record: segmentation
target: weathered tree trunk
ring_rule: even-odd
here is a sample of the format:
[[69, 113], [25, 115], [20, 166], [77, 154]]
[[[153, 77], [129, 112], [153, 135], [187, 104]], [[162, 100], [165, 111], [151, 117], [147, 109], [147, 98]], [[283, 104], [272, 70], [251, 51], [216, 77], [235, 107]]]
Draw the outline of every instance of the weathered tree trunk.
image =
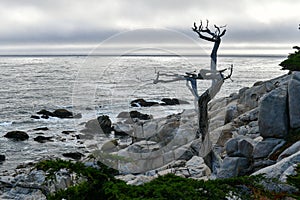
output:
[[208, 125], [209, 127], [208, 120], [208, 104], [210, 100], [211, 100], [210, 95], [208, 90], [206, 90], [198, 99], [198, 119], [199, 131], [197, 135], [197, 138], [199, 138], [201, 133], [201, 137], [202, 141], [203, 141], [208, 132]]
[[211, 53], [210, 58], [211, 56], [211, 64], [210, 66], [211, 70], [217, 70], [217, 52], [221, 42], [221, 39], [220, 38], [214, 42], [214, 46]]

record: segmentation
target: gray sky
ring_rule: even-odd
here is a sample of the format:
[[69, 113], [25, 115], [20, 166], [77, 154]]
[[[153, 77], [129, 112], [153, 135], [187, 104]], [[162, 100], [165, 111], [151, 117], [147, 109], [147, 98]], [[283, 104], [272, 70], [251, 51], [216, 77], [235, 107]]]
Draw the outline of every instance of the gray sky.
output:
[[[76, 48], [87, 49], [113, 35], [120, 32], [144, 28], [165, 28], [181, 32], [195, 39], [198, 37], [191, 30], [194, 21], [209, 19], [212, 24], [227, 25], [227, 32], [223, 40], [225, 48], [255, 45], [259, 47], [272, 47], [277, 48], [282, 46], [286, 48], [290, 45], [300, 44], [300, 32], [297, 27], [300, 22], [300, 1], [296, 0], [205, 0], [89, 0], [0, 0], [0, 19], [1, 23], [0, 34], [0, 52], [19, 51], [24, 51], [30, 47], [38, 51], [52, 47], [56, 49], [72, 49]], [[172, 39], [158, 35], [160, 42], [172, 43]], [[148, 36], [140, 39], [152, 40], [154, 36], [148, 33]]]

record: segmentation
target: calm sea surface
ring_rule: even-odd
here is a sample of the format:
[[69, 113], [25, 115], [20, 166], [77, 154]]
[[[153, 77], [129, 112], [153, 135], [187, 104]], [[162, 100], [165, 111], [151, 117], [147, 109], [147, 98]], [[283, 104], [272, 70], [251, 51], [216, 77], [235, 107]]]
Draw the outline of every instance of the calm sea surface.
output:
[[[168, 83], [153, 84], [157, 71], [166, 73], [183, 74], [204, 68], [209, 69], [209, 59], [204, 57], [132, 56], [125, 57], [75, 56], [11, 56], [7, 57], [0, 57], [0, 154], [6, 155], [7, 160], [0, 165], [0, 171], [11, 170], [21, 163], [33, 161], [43, 157], [58, 155], [68, 151], [87, 151], [83, 148], [93, 142], [78, 141], [74, 135], [64, 135], [60, 132], [71, 129], [76, 135], [84, 127], [82, 123], [97, 116], [105, 114], [110, 116], [114, 122], [119, 112], [134, 110], [129, 104], [131, 100], [138, 98], [157, 100], [167, 97], [178, 98], [192, 103], [188, 105], [171, 106], [165, 107], [137, 108], [137, 110], [156, 116], [164, 116], [193, 107], [193, 98], [183, 81]], [[224, 84], [217, 97], [227, 96], [243, 87], [252, 86], [255, 82], [270, 79], [288, 72], [282, 71], [278, 65], [285, 57], [220, 57], [218, 61], [218, 69], [227, 68], [234, 64], [233, 81], [227, 80]], [[59, 108], [64, 108], [83, 115], [82, 119], [59, 119], [55, 118], [35, 120], [29, 117], [42, 109], [53, 111]], [[13, 130], [19, 130], [26, 131], [30, 137], [29, 141], [15, 142], [2, 137], [6, 133]], [[45, 136], [52, 136], [54, 141], [41, 144], [32, 139], [38, 135], [31, 129], [47, 126], [49, 131], [42, 131]], [[199, 93], [209, 87], [210, 81], [198, 81]], [[160, 77], [165, 80], [169, 78]]]

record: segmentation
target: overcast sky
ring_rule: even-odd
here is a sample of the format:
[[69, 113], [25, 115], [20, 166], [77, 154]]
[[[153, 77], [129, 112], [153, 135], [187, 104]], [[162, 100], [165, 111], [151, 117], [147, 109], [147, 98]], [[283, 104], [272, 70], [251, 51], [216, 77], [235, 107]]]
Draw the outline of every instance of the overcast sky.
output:
[[[53, 45], [56, 48], [67, 48], [79, 46], [88, 48], [108, 38], [114, 34], [131, 30], [147, 28], [165, 28], [178, 31], [196, 39], [198, 38], [191, 30], [194, 21], [199, 22], [200, 19], [204, 20], [209, 19], [212, 24], [224, 25], [227, 24], [227, 32], [223, 39], [225, 47], [233, 44], [237, 45], [252, 44], [261, 44], [264, 46], [271, 43], [274, 47], [300, 44], [300, 32], [298, 28], [300, 21], [300, 1], [296, 0], [221, 0], [223, 1], [212, 0], [93, 0], [0, 0], [0, 19], [1, 23], [0, 32], [0, 49], [2, 53], [6, 50], [9, 51], [13, 49], [25, 49], [31, 46], [42, 48]], [[154, 37], [159, 37], [161, 42], [165, 41], [172, 42], [170, 38], [164, 38], [158, 34]], [[151, 33], [147, 37], [151, 40]]]

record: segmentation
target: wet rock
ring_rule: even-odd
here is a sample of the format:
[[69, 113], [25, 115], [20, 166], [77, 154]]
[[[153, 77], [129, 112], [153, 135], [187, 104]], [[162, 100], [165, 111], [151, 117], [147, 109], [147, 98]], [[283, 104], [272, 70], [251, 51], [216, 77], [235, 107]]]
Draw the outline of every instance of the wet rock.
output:
[[130, 111], [130, 113], [129, 114], [131, 118], [136, 118], [142, 120], [148, 120], [152, 119], [152, 116], [148, 115], [149, 114], [144, 114], [137, 111]]
[[47, 115], [42, 115], [41, 118], [45, 119], [49, 119], [49, 116]]
[[31, 115], [31, 117], [29, 118], [36, 119], [40, 119], [40, 117], [36, 115]]
[[73, 118], [73, 113], [65, 109], [56, 109], [53, 113], [54, 116], [60, 118]]
[[48, 141], [53, 141], [50, 139], [54, 138], [52, 137], [38, 136], [34, 138], [34, 141], [41, 143], [44, 143]]
[[112, 127], [112, 123], [109, 117], [110, 116], [104, 115], [103, 116], [99, 116], [97, 119], [101, 128], [102, 129], [104, 133], [111, 133], [112, 129], [113, 131]]
[[76, 131], [62, 131], [62, 133], [68, 135], [75, 132]]
[[28, 139], [29, 137], [27, 133], [22, 131], [13, 131], [6, 133], [4, 136], [4, 137], [12, 139], [16, 141], [23, 141]]
[[37, 113], [37, 114], [45, 116], [52, 116], [53, 118], [54, 114], [53, 113], [47, 110], [43, 109], [38, 112]]
[[293, 72], [292, 77], [293, 78], [289, 81], [288, 88], [288, 99], [289, 109], [290, 127], [293, 128], [299, 128], [300, 126], [300, 84], [300, 73], [298, 72]]
[[47, 127], [41, 127], [33, 129], [33, 131], [46, 131], [50, 129]]
[[6, 161], [4, 160], [6, 159], [5, 155], [0, 155], [0, 162]]
[[159, 105], [159, 103], [157, 102], [151, 101], [147, 101], [143, 99], [138, 99], [131, 101], [130, 105], [133, 107], [150, 107], [155, 105]]
[[104, 116], [100, 116], [96, 119], [89, 120], [85, 125], [86, 129], [81, 132], [99, 133], [103, 133], [108, 134], [112, 132], [110, 131], [113, 131], [112, 123], [108, 116], [106, 115], [102, 115]]
[[65, 157], [71, 158], [75, 160], [80, 160], [84, 155], [82, 153], [78, 152], [72, 152], [68, 153], [63, 153], [62, 155]]
[[164, 98], [160, 100], [165, 103], [159, 104], [162, 105], [179, 105], [180, 103], [178, 99], [174, 98], [170, 99], [172, 98]]
[[264, 97], [261, 102], [259, 116], [258, 125], [259, 123], [259, 130], [262, 137], [267, 138], [283, 138], [287, 135], [288, 131], [288, 124], [287, 101], [287, 89], [283, 87], [281, 87], [274, 90]]
[[285, 142], [283, 139], [269, 138], [267, 138], [255, 145], [253, 152], [253, 157], [256, 159], [261, 158], [265, 158], [269, 156], [276, 147], [278, 145], [280, 145]]

